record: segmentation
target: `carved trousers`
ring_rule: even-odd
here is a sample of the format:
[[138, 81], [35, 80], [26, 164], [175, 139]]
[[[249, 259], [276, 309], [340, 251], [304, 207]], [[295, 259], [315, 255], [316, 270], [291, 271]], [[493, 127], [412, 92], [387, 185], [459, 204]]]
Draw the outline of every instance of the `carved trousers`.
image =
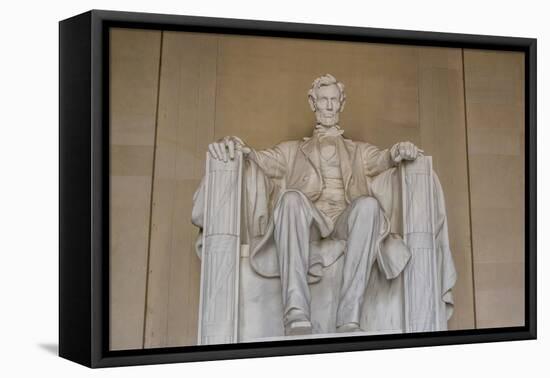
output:
[[[310, 320], [310, 293], [307, 277], [310, 264], [310, 241], [314, 220], [322, 218], [319, 211], [303, 193], [296, 191], [284, 192], [278, 202], [274, 212], [275, 227], [274, 232], [275, 243], [278, 255], [281, 276], [284, 317], [285, 324], [295, 319], [296, 314]], [[372, 267], [376, 257], [381, 218], [379, 202], [374, 198], [363, 196], [354, 200], [338, 217], [329, 238], [346, 241], [342, 282], [340, 291], [336, 322], [337, 327], [349, 323], [359, 323], [364, 300], [364, 295]]]

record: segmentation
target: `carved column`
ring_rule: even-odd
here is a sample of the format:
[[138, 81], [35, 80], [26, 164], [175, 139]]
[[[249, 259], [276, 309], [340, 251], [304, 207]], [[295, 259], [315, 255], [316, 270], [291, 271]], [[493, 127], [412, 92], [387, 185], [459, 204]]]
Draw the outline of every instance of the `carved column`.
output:
[[206, 170], [204, 222], [202, 248], [201, 285], [199, 315], [198, 344], [216, 344], [237, 342], [238, 328], [238, 307], [240, 230], [242, 171], [242, 153], [237, 151], [235, 159], [225, 162], [213, 159], [207, 153]]
[[405, 332], [426, 332], [446, 329], [446, 321], [441, 321], [441, 293], [437, 262], [434, 225], [434, 209], [432, 163], [431, 157], [423, 156], [413, 161], [401, 163], [402, 194], [403, 208], [403, 232], [404, 240], [412, 254], [411, 258], [404, 271], [404, 306]]

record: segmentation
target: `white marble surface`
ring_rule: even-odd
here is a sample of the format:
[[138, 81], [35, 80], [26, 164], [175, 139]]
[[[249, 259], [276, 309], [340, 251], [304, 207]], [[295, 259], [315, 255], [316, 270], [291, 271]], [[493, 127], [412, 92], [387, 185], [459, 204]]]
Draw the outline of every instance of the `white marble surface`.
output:
[[202, 234], [201, 272], [198, 337], [198, 344], [216, 344], [237, 342], [238, 336], [239, 283], [240, 279], [239, 270], [240, 255], [241, 207], [242, 156], [239, 151], [237, 159], [225, 162], [207, 157], [204, 202], [204, 226]]
[[436, 253], [432, 183], [432, 164], [431, 157], [423, 157], [401, 166], [403, 213], [403, 237], [411, 252], [411, 259], [403, 271], [404, 287], [404, 309], [405, 331], [410, 332], [424, 332], [446, 330], [446, 320], [444, 323], [439, 321], [441, 314], [438, 296], [439, 285]]
[[[240, 300], [239, 341], [284, 337], [283, 314], [283, 309], [281, 297], [281, 286], [279, 278], [265, 278], [260, 276], [251, 268], [247, 256], [242, 256], [240, 268]], [[402, 332], [403, 322], [402, 277], [393, 280], [379, 279], [383, 275], [375, 265], [367, 290], [361, 321], [361, 328], [368, 334]], [[332, 265], [324, 269], [323, 279], [319, 283], [310, 284], [313, 333], [327, 335], [346, 335], [336, 333], [336, 314], [341, 276], [343, 259], [339, 259]], [[244, 246], [245, 251], [249, 246]]]
[[[286, 337], [295, 322], [304, 324], [304, 332], [316, 335], [337, 335], [337, 325], [350, 325], [362, 332], [410, 332], [444, 330], [453, 308], [452, 288], [457, 278], [449, 248], [444, 200], [437, 176], [432, 171], [431, 158], [423, 156], [423, 151], [410, 142], [400, 142], [387, 149], [345, 139], [338, 123], [346, 98], [343, 85], [329, 74], [315, 79], [307, 98], [317, 121], [312, 137], [299, 141], [282, 142], [273, 148], [256, 151], [237, 137], [226, 137], [209, 145], [206, 178], [194, 198], [193, 223], [203, 229], [199, 343], [221, 343]], [[243, 232], [247, 241], [252, 247], [240, 245]], [[241, 228], [241, 216], [245, 221]]]
[[370, 331], [366, 331], [335, 333], [324, 333], [305, 335], [278, 336], [271, 337], [267, 337], [252, 339], [244, 339], [240, 342], [262, 342], [279, 341], [288, 340], [311, 339], [336, 338], [341, 337], [347, 337], [368, 336], [390, 334], [395, 334], [402, 333], [401, 329], [397, 330], [390, 330]]

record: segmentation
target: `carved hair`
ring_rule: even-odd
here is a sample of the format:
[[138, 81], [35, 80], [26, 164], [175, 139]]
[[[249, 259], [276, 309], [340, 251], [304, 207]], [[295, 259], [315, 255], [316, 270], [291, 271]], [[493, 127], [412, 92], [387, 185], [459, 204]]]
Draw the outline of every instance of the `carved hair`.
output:
[[316, 102], [316, 90], [323, 86], [337, 85], [339, 89], [340, 95], [340, 103], [343, 105], [346, 99], [344, 88], [344, 84], [338, 81], [335, 77], [330, 74], [326, 74], [317, 78], [313, 81], [311, 89], [308, 92], [308, 99], [312, 105], [312, 100]]

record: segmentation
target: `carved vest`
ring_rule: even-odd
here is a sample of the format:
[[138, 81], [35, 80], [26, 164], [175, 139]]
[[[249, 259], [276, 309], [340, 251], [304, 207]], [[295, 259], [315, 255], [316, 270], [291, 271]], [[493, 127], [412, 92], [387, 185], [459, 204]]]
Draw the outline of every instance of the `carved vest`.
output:
[[323, 188], [321, 194], [315, 203], [316, 207], [331, 219], [333, 223], [346, 207], [345, 192], [343, 178], [340, 161], [335, 143], [333, 138], [326, 138], [320, 145], [320, 168], [323, 181]]

